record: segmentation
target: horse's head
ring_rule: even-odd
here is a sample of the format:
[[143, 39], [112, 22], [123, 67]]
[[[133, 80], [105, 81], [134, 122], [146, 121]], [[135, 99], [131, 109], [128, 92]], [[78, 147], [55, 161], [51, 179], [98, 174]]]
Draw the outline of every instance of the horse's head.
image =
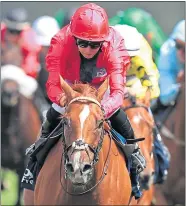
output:
[[153, 118], [149, 112], [148, 109], [150, 106], [150, 93], [151, 92], [147, 91], [145, 98], [140, 100], [130, 95], [129, 96], [129, 97], [125, 99], [123, 104], [123, 108], [126, 112], [130, 120], [132, 126], [134, 130], [135, 135], [137, 138], [144, 137], [145, 139], [144, 141], [140, 142], [139, 141], [139, 145], [143, 155], [144, 155], [147, 162], [147, 167], [140, 174], [140, 179], [141, 185], [144, 189], [148, 189], [151, 184], [152, 184], [154, 176], [154, 169], [153, 148], [153, 129], [154, 123]]
[[108, 82], [107, 80], [100, 86], [98, 90], [94, 88], [87, 84], [75, 84], [72, 88], [60, 77], [61, 86], [65, 93], [67, 97], [67, 103], [66, 112], [63, 118], [65, 123], [64, 126], [64, 131], [65, 141], [63, 144], [66, 148], [64, 149], [65, 167], [67, 176], [73, 184], [78, 185], [84, 185], [92, 179], [94, 172], [94, 165], [98, 160], [99, 151], [101, 148], [104, 135], [104, 118], [100, 103], [101, 100], [108, 86]]
[[13, 107], [17, 105], [19, 98], [20, 94], [19, 96], [19, 85], [16, 81], [8, 79], [6, 79], [2, 81], [1, 86], [1, 96], [2, 94], [1, 98], [2, 106], [7, 107]]

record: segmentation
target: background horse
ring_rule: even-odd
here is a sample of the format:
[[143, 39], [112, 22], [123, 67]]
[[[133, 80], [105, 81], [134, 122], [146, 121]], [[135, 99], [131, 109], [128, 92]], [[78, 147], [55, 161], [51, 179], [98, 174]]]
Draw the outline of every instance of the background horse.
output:
[[22, 60], [23, 62], [23, 57], [21, 51], [21, 50], [18, 46], [10, 44], [7, 43], [6, 46], [2, 46], [1, 51], [1, 65], [12, 64], [12, 65], [21, 66]]
[[[131, 183], [124, 156], [121, 151], [110, 137], [104, 130], [104, 122], [103, 113], [100, 107], [100, 102], [104, 94], [107, 89], [108, 83], [106, 82], [97, 90], [85, 84], [77, 84], [72, 88], [61, 78], [61, 86], [67, 96], [68, 102], [66, 113], [63, 117], [63, 121], [65, 121], [64, 130], [64, 135], [65, 139], [59, 141], [51, 150], [38, 176], [34, 192], [34, 202], [28, 201], [31, 191], [25, 190], [25, 205], [30, 204], [41, 205], [45, 204], [50, 205], [102, 205], [104, 204], [111, 205], [121, 204], [126, 205], [128, 204], [131, 192]], [[63, 157], [62, 168], [60, 171], [61, 156]], [[64, 179], [66, 175], [68, 179]], [[99, 155], [99, 161], [97, 158]]]
[[[156, 186], [156, 191], [157, 195], [156, 196], [157, 204], [161, 204], [159, 195], [160, 195], [164, 195], [160, 197], [162, 202], [164, 198], [165, 203], [167, 202], [168, 205], [172, 205], [179, 204], [185, 205], [185, 103], [184, 105], [185, 99], [185, 83], [182, 83], [181, 91], [176, 103], [175, 107], [165, 122], [160, 131], [162, 135], [164, 141], [170, 152], [171, 156], [170, 168], [168, 173], [168, 177], [164, 184], [159, 186]], [[160, 193], [161, 190], [161, 194]]]
[[1, 87], [1, 107], [2, 111], [1, 116], [1, 150], [2, 148], [1, 155], [1, 163], [2, 167], [17, 171], [19, 181], [19, 185], [17, 205], [21, 205], [20, 202], [21, 189], [20, 188], [20, 180], [23, 174], [25, 165], [25, 152], [26, 148], [32, 144], [36, 140], [41, 124], [38, 114], [31, 100], [26, 98], [19, 93], [19, 87], [18, 83], [12, 80], [8, 79], [2, 82]]
[[[134, 130], [135, 136], [138, 138], [144, 137], [146, 139], [143, 141], [139, 142], [139, 146], [143, 155], [144, 155], [147, 163], [147, 167], [140, 174], [140, 185], [143, 190], [143, 194], [142, 196], [137, 202], [138, 205], [150, 205], [153, 199], [154, 193], [153, 183], [154, 175], [154, 168], [153, 147], [153, 131], [152, 129], [154, 125], [154, 123], [153, 119], [151, 115], [148, 111], [148, 109], [150, 105], [150, 93], [148, 90], [145, 98], [140, 100], [133, 97], [129, 94], [128, 98], [125, 98], [122, 107], [123, 109], [126, 113]], [[131, 205], [135, 204], [132, 200]]]

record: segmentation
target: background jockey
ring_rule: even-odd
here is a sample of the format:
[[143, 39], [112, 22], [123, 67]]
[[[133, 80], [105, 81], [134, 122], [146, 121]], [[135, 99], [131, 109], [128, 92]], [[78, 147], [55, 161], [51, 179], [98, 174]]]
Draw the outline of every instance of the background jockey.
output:
[[151, 97], [151, 99], [155, 99], [159, 97], [160, 93], [159, 85], [158, 84], [159, 76], [159, 72], [157, 68], [155, 63], [153, 61], [152, 54], [152, 50], [150, 46], [142, 34], [134, 27], [126, 25], [116, 25], [112, 27], [119, 32], [123, 37], [125, 41], [125, 46], [131, 58], [131, 62], [130, 67], [127, 71], [127, 81], [126, 83], [127, 89], [130, 93], [135, 95], [136, 97], [140, 99], [145, 98], [146, 92], [149, 87], [150, 87]]
[[66, 11], [60, 8], [59, 11], [58, 9], [54, 15], [54, 19], [55, 18], [60, 28], [61, 28], [69, 24], [73, 15], [75, 12], [77, 8], [78, 7], [73, 6], [73, 7]]
[[152, 48], [153, 54], [153, 58], [157, 64], [159, 56], [160, 48], [164, 42], [165, 42], [167, 37], [160, 26], [159, 25], [152, 15], [146, 11], [140, 8], [129, 8], [123, 11], [122, 10], [118, 11], [116, 15], [113, 17], [109, 19], [110, 26], [111, 25], [122, 24], [126, 24], [134, 27], [145, 37]]
[[[2, 64], [9, 64], [12, 62], [2, 61], [5, 59], [4, 57], [8, 51], [10, 47], [15, 47], [19, 48], [21, 56], [22, 56], [21, 64], [21, 68], [23, 68], [27, 75], [36, 78], [39, 70], [39, 65], [37, 57], [38, 51], [39, 53], [40, 48], [35, 41], [34, 36], [34, 34], [27, 19], [27, 12], [25, 9], [21, 8], [17, 8], [8, 12], [3, 20], [1, 24], [1, 50]], [[14, 57], [12, 56], [12, 58], [16, 58]]]
[[161, 90], [160, 97], [158, 103], [158, 104], [166, 106], [173, 104], [176, 100], [179, 93], [180, 87], [180, 83], [178, 82], [184, 81], [185, 67], [185, 20], [181, 20], [183, 21], [178, 22], [174, 28], [172, 33], [165, 43], [162, 45], [160, 53], [160, 57], [158, 63], [158, 67], [160, 74], [160, 78], [159, 82], [160, 86], [160, 92]]
[[[159, 97], [160, 93], [158, 82], [160, 76], [156, 65], [153, 61], [152, 54], [152, 50], [150, 46], [142, 34], [138, 32], [136, 28], [126, 25], [116, 25], [112, 27], [119, 32], [123, 37], [125, 41], [125, 46], [131, 58], [131, 62], [130, 67], [127, 72], [127, 83], [126, 81], [127, 90], [129, 93], [139, 99], [145, 98], [146, 92], [148, 88], [150, 88], [151, 100], [155, 100]], [[161, 137], [157, 127], [155, 126], [153, 129], [154, 139], [157, 143], [155, 146], [155, 153], [157, 148], [156, 148], [158, 143], [158, 148], [160, 152], [165, 158], [158, 158], [158, 162], [155, 163], [165, 165], [164, 168], [162, 172], [157, 171], [157, 175], [156, 180], [158, 183], [162, 183], [167, 177], [168, 173], [168, 168], [166, 165], [170, 160], [170, 155], [168, 149], [164, 144]], [[150, 107], [148, 111], [152, 114]]]
[[[79, 80], [84, 83], [89, 83], [97, 88], [109, 75], [109, 87], [107, 92], [101, 103], [104, 112], [105, 118], [110, 120], [113, 128], [127, 139], [135, 139], [134, 132], [125, 112], [120, 108], [123, 102], [124, 95], [125, 77], [126, 71], [129, 67], [130, 63], [130, 59], [124, 45], [124, 40], [120, 34], [111, 27], [109, 27], [107, 14], [103, 8], [93, 3], [89, 3], [78, 8], [74, 14], [70, 24], [61, 29], [52, 39], [51, 44], [46, 59], [47, 70], [49, 71], [49, 75], [46, 86], [48, 96], [53, 103], [46, 115], [46, 121], [44, 121], [42, 128], [42, 132], [40, 140], [47, 137], [60, 121], [60, 115], [64, 113], [67, 98], [61, 88], [60, 83], [60, 74], [68, 83], [73, 83]], [[132, 161], [131, 170], [135, 177], [146, 167], [146, 161], [141, 153], [137, 143], [135, 143], [135, 149], [132, 155]], [[135, 186], [139, 189], [138, 185]]]
[[41, 49], [38, 55], [38, 59], [40, 64], [40, 72], [39, 72], [37, 80], [40, 86], [40, 87], [44, 93], [45, 97], [47, 100], [47, 101], [51, 103], [47, 96], [46, 89], [45, 85], [48, 77], [48, 73], [46, 69], [45, 58], [49, 48], [52, 37], [57, 33], [60, 29], [57, 22], [53, 17], [47, 16], [41, 16], [34, 21], [32, 25], [32, 29], [34, 30], [36, 36], [35, 37], [36, 42], [41, 48]]

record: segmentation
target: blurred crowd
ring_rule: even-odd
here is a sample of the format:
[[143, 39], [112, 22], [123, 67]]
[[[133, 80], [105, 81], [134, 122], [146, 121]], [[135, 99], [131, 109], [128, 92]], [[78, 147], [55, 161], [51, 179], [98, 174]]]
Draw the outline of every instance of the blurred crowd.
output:
[[[48, 76], [45, 63], [45, 57], [49, 48], [51, 39], [59, 30], [70, 23], [70, 20], [76, 9], [75, 7], [67, 11], [60, 9], [52, 16], [47, 16], [47, 15], [38, 17], [32, 24], [28, 21], [28, 13], [26, 9], [22, 8], [16, 8], [8, 12], [5, 16], [1, 24], [1, 59], [2, 65], [14, 65], [22, 69], [26, 75], [35, 79], [44, 95], [46, 100], [50, 103], [45, 91], [45, 84]], [[172, 45], [178, 52], [179, 66], [181, 63], [181, 69], [174, 71], [176, 77], [168, 80], [172, 85], [168, 95], [175, 96], [165, 101], [163, 97], [163, 103], [166, 104], [175, 98], [178, 93], [178, 89], [179, 85], [176, 84], [175, 79], [179, 76], [183, 77], [185, 43], [185, 38], [183, 33], [179, 40], [171, 37], [178, 35], [179, 31], [174, 31], [169, 38], [163, 31], [151, 14], [139, 8], [130, 8], [124, 11], [118, 11], [115, 16], [109, 19], [110, 26], [121, 25], [127, 25], [136, 28], [139, 33], [145, 38], [152, 51], [153, 60], [158, 69], [160, 74], [159, 83], [163, 84], [164, 80], [161, 79], [161, 74], [163, 78], [170, 73], [167, 69], [163, 69], [171, 66], [167, 65], [163, 65], [165, 58], [169, 58], [165, 51], [167, 46], [171, 48], [171, 42], [168, 46], [165, 40], [172, 39]], [[180, 32], [184, 33], [184, 28], [178, 28]], [[175, 58], [175, 63], [177, 58], [177, 57], [173, 55], [170, 59]], [[160, 86], [160, 90], [164, 90], [164, 86]], [[184, 27], [184, 22], [182, 22], [182, 27]], [[143, 53], [147, 53], [147, 51], [143, 51]]]

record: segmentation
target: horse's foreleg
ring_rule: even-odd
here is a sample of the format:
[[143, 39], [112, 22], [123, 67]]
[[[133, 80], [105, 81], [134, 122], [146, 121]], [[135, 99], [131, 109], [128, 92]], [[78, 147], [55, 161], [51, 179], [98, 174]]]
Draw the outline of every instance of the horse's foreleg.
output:
[[34, 191], [26, 189], [24, 189], [23, 194], [23, 198], [24, 204], [25, 206], [27, 205], [31, 206], [29, 205], [34, 205]]

